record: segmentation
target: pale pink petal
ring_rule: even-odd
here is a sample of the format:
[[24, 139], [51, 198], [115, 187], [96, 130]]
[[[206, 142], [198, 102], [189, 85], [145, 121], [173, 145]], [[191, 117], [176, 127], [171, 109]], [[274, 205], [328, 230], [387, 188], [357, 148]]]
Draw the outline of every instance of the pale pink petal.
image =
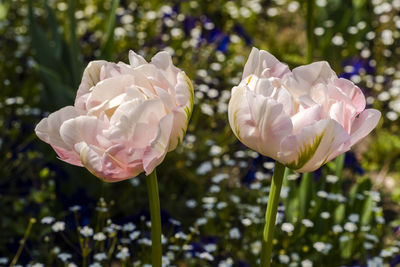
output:
[[103, 164], [102, 159], [104, 151], [99, 149], [95, 146], [88, 144], [85, 142], [81, 142], [76, 145], [76, 149], [79, 150], [80, 158], [83, 165], [86, 168], [94, 175], [102, 179], [106, 177], [106, 176], [103, 171]]
[[190, 111], [191, 114], [194, 102], [194, 89], [192, 84], [190, 80], [187, 75], [183, 72], [179, 72], [177, 78], [177, 83], [175, 87], [175, 92], [176, 104], [179, 106], [183, 106], [187, 107]]
[[279, 160], [292, 169], [298, 172], [310, 172], [317, 169], [334, 157], [346, 151], [350, 148], [350, 137], [340, 124], [339, 124], [334, 120], [329, 119], [327, 120], [321, 120], [311, 125], [305, 127], [296, 135], [289, 136], [282, 142], [281, 151], [279, 154]]
[[291, 118], [293, 126], [293, 134], [296, 134], [295, 135], [300, 132], [303, 128], [316, 122], [321, 119], [321, 106], [319, 105], [315, 105], [311, 107], [303, 110], [297, 113], [293, 116]]
[[[140, 135], [139, 127], [137, 130], [135, 125], [142, 124], [146, 124], [149, 131], [146, 131], [147, 137], [150, 141], [155, 136], [157, 127], [160, 119], [166, 115], [166, 111], [162, 102], [160, 99], [151, 99], [144, 102], [138, 99], [136, 99], [125, 103], [119, 106], [110, 120], [111, 127], [104, 131], [104, 135], [116, 142], [121, 142], [124, 140], [130, 140], [138, 130]], [[147, 146], [149, 143], [133, 142], [131, 145], [136, 148]]]
[[102, 104], [103, 102], [111, 99], [125, 92], [125, 89], [133, 84], [135, 80], [133, 76], [129, 75], [122, 75], [114, 77], [102, 81], [98, 83], [93, 89], [90, 95], [87, 100], [87, 109], [90, 109]]
[[141, 65], [146, 64], [147, 64], [147, 61], [141, 56], [135, 53], [134, 51], [130, 50], [129, 53], [129, 62], [132, 67], [135, 68]]
[[147, 176], [152, 173], [156, 166], [158, 166], [163, 160], [168, 150], [170, 137], [173, 125], [173, 114], [169, 114], [160, 120], [156, 136], [151, 142], [145, 151], [143, 157], [143, 166]]
[[245, 65], [242, 77], [242, 80], [251, 75], [255, 75], [259, 77], [263, 76], [264, 77], [271, 77], [282, 78], [286, 74], [290, 72], [288, 66], [282, 63], [272, 55], [266, 51], [262, 50], [258, 50], [257, 48], [253, 47], [248, 59]]
[[359, 141], [367, 135], [375, 128], [378, 123], [381, 116], [381, 112], [375, 109], [367, 109], [360, 113], [358, 117], [356, 117], [351, 127], [351, 146], [358, 142]]
[[282, 104], [284, 112], [288, 115], [291, 116], [294, 114], [294, 110], [295, 108], [293, 99], [290, 93], [283, 87], [282, 87], [278, 89], [278, 90], [276, 98], [277, 102]]
[[162, 72], [165, 78], [172, 84], [176, 84], [177, 80], [177, 76], [180, 71], [179, 69], [175, 67], [172, 61], [172, 59], [168, 52], [164, 51], [162, 51], [154, 55], [154, 56], [151, 60], [151, 64], [153, 64], [158, 70]]
[[174, 118], [173, 123], [173, 127], [171, 132], [170, 141], [168, 149], [168, 152], [173, 150], [182, 142], [187, 129], [188, 123], [188, 118], [186, 112], [181, 108], [177, 108], [172, 111], [173, 116]]
[[[61, 137], [65, 144], [71, 148], [76, 148], [75, 144], [83, 142], [89, 145], [98, 145], [97, 136], [102, 134], [102, 132], [106, 127], [104, 122], [93, 116], [80, 116], [66, 121], [61, 125], [60, 132]], [[76, 150], [77, 154], [81, 151]]]
[[313, 86], [319, 83], [325, 84], [330, 82], [337, 78], [335, 73], [327, 62], [321, 61], [322, 62], [317, 62], [307, 65], [298, 67], [293, 69], [292, 73], [286, 74], [284, 78], [284, 83], [288, 89], [296, 98], [304, 94], [308, 94]]
[[[357, 86], [352, 82], [346, 79], [341, 78], [339, 79], [335, 79], [334, 81], [334, 85], [338, 88], [340, 89], [341, 93], [347, 97], [355, 107], [358, 113], [364, 110], [365, 109], [366, 101], [364, 95], [359, 87]], [[330, 96], [333, 97], [335, 96]]]
[[64, 143], [60, 135], [60, 128], [63, 123], [67, 120], [77, 117], [79, 115], [76, 110], [73, 106], [67, 106], [55, 112], [50, 114], [48, 118], [42, 119], [36, 127], [35, 130], [37, 136], [43, 141], [54, 146], [68, 150], [70, 147]]
[[94, 86], [100, 81], [100, 73], [101, 69], [104, 65], [108, 64], [108, 62], [103, 60], [98, 60], [100, 61], [91, 61], [85, 69], [83, 74], [81, 83], [78, 89], [76, 99], [75, 101], [83, 95], [84, 95], [90, 92], [89, 90]]
[[282, 112], [283, 106], [274, 99], [255, 94], [251, 91], [243, 87], [237, 88], [232, 96], [228, 107], [229, 121], [234, 132], [241, 142], [264, 155], [277, 159], [277, 154], [280, 148], [280, 141], [292, 132], [292, 124], [288, 115]]
[[65, 162], [69, 163], [73, 165], [80, 166], [82, 167], [83, 166], [81, 162], [79, 154], [75, 151], [67, 150], [63, 148], [55, 146], [56, 145], [51, 145], [59, 157], [59, 159]]

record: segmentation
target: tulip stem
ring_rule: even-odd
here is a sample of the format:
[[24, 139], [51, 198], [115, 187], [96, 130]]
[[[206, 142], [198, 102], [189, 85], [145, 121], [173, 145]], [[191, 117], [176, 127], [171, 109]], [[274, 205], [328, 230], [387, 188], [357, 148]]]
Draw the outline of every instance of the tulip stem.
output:
[[314, 7], [314, 1], [316, 0], [307, 0], [307, 8], [306, 6], [307, 11], [306, 11], [307, 16], [306, 20], [307, 26], [307, 39], [306, 58], [307, 64], [311, 63], [313, 59], [314, 41], [314, 19], [313, 15]]
[[261, 256], [261, 267], [269, 267], [271, 263], [271, 257], [274, 233], [275, 224], [278, 206], [280, 197], [280, 193], [285, 172], [285, 166], [277, 161], [275, 163], [274, 173], [272, 179], [271, 187], [265, 216], [265, 225], [264, 227], [263, 238]]
[[160, 205], [158, 187], [156, 170], [155, 170], [147, 177], [146, 177], [150, 208], [151, 222], [152, 251], [152, 267], [161, 267], [162, 261], [162, 253], [161, 236], [162, 232], [161, 227], [161, 222]]

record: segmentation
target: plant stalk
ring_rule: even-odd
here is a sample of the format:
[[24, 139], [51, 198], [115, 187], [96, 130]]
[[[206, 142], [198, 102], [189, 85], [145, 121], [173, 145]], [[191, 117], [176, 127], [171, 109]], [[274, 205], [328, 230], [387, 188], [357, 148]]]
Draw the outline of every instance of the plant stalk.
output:
[[161, 222], [160, 205], [158, 187], [156, 171], [155, 169], [148, 177], [146, 177], [148, 193], [149, 198], [151, 221], [151, 226], [152, 248], [152, 267], [161, 267], [162, 263], [162, 253], [161, 236], [162, 232], [161, 227]]
[[280, 197], [280, 193], [285, 172], [285, 166], [282, 164], [276, 161], [275, 164], [274, 174], [273, 174], [270, 192], [266, 211], [265, 218], [266, 223], [264, 227], [262, 247], [261, 256], [261, 267], [269, 267], [271, 263], [272, 245], [273, 238], [278, 205]]
[[27, 228], [24, 234], [23, 240], [22, 238], [20, 241], [20, 245], [16, 253], [16, 254], [12, 260], [10, 264], [10, 266], [12, 266], [16, 265], [27, 240], [31, 231], [33, 224], [36, 223], [36, 219], [35, 218], [31, 218], [29, 221], [28, 227]]

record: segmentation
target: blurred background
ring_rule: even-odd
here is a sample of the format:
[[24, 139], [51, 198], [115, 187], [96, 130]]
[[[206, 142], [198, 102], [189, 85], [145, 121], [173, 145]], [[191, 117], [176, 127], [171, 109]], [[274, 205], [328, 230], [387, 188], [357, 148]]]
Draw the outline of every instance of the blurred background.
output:
[[[257, 266], [273, 161], [241, 145], [231, 132], [227, 119], [227, 108], [231, 88], [240, 82], [243, 68], [252, 47], [267, 50], [292, 68], [306, 63], [306, 1], [286, 0], [197, 1], [113, 0], [0, 0], [0, 265], [45, 266], [145, 266], [150, 263], [150, 230], [145, 175], [114, 184], [105, 184], [82, 168], [71, 166], [57, 159], [54, 151], [35, 136], [34, 128], [41, 118], [64, 106], [72, 104], [85, 66], [93, 59], [128, 62], [128, 50], [134, 50], [149, 60], [159, 49], [171, 53], [175, 65], [184, 70], [193, 81], [195, 89], [195, 107], [187, 134], [182, 145], [174, 152], [169, 154], [158, 170], [163, 226], [164, 266]], [[340, 76], [350, 79], [362, 89], [369, 105], [382, 111], [382, 119], [377, 129], [348, 153], [315, 172], [311, 180], [302, 179], [301, 175], [291, 173], [282, 190], [273, 258], [276, 266], [400, 266], [399, 240], [400, 164], [400, 0], [315, 0], [314, 13], [312, 60], [326, 60]]]

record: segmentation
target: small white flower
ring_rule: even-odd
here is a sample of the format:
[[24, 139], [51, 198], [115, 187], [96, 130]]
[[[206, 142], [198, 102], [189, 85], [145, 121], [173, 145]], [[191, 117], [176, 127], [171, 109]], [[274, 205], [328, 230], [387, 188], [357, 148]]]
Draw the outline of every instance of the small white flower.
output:
[[81, 207], [79, 205], [75, 205], [69, 208], [69, 210], [73, 212], [75, 212], [81, 210]]
[[207, 222], [207, 218], [201, 217], [202, 218], [198, 218], [196, 221], [196, 223], [198, 226], [205, 225]]
[[340, 225], [334, 225], [332, 228], [333, 232], [336, 233], [340, 233], [344, 230], [343, 229]]
[[311, 220], [307, 219], [303, 219], [302, 222], [305, 227], [310, 228], [314, 226], [314, 224]]
[[329, 183], [333, 184], [337, 182], [339, 180], [338, 176], [334, 175], [327, 175], [326, 177], [326, 181]]
[[351, 222], [346, 222], [344, 226], [344, 229], [349, 232], [353, 232], [357, 230], [358, 228], [356, 224]]
[[318, 191], [317, 194], [318, 197], [323, 198], [327, 198], [328, 197], [328, 193], [324, 191]]
[[54, 232], [58, 232], [66, 230], [65, 229], [65, 222], [59, 221], [55, 222], [52, 226], [52, 229]]
[[367, 261], [367, 266], [370, 267], [379, 267], [384, 266], [384, 263], [382, 258], [378, 257], [375, 257]]
[[131, 222], [128, 223], [123, 225], [122, 230], [123, 231], [128, 231], [130, 232], [136, 229], [136, 225], [135, 225]]
[[204, 247], [204, 248], [207, 252], [211, 253], [215, 251], [216, 251], [217, 247], [216, 244], [210, 243], [208, 245], [207, 243]]
[[197, 256], [201, 259], [204, 259], [209, 261], [213, 261], [214, 259], [214, 258], [210, 253], [206, 252], [203, 252], [201, 253]]
[[71, 257], [72, 259], [72, 255], [68, 253], [61, 253], [57, 255], [59, 256], [58, 257], [61, 261], [65, 262], [69, 260]]
[[181, 222], [177, 220], [170, 218], [169, 221], [171, 223], [174, 225], [179, 226], [181, 225]]
[[41, 223], [44, 224], [51, 224], [53, 223], [55, 219], [54, 218], [50, 216], [45, 216], [47, 217], [43, 217], [41, 220]]
[[4, 257], [0, 257], [0, 264], [2, 264], [6, 265], [8, 262], [9, 261], [8, 258]]
[[117, 253], [116, 257], [119, 259], [125, 260], [130, 257], [130, 254], [128, 248], [124, 247]]
[[370, 234], [365, 234], [365, 238], [376, 243], [380, 242], [379, 241], [379, 238], [378, 240], [377, 236]]
[[170, 261], [169, 257], [163, 256], [162, 257], [162, 267], [165, 267], [170, 266]]
[[97, 261], [102, 261], [107, 259], [107, 257], [106, 253], [99, 253], [95, 254], [93, 258]]
[[184, 233], [181, 231], [179, 233], [178, 231], [175, 235], [175, 238], [180, 239], [187, 240], [188, 236]]
[[182, 248], [184, 251], [188, 251], [193, 249], [193, 246], [189, 244], [185, 244]]
[[372, 243], [368, 242], [364, 242], [363, 245], [366, 250], [370, 250], [373, 249], [374, 245]]
[[305, 260], [304, 260], [301, 262], [301, 266], [304, 267], [312, 267], [313, 265], [312, 261], [311, 261], [307, 259]]
[[260, 253], [262, 244], [260, 241], [256, 241], [254, 242], [250, 245], [251, 251], [254, 255], [258, 255]]
[[357, 214], [350, 214], [348, 217], [349, 221], [354, 222], [352, 223], [357, 223], [359, 221], [359, 217], [361, 217]]
[[325, 211], [326, 212], [322, 212], [320, 216], [321, 216], [321, 218], [325, 219], [329, 219], [330, 217], [330, 213]]
[[317, 242], [313, 244], [313, 246], [318, 252], [322, 252], [325, 248], [325, 243], [321, 242]]
[[210, 193], [216, 193], [220, 192], [220, 187], [217, 185], [212, 185], [209, 190]]
[[219, 211], [220, 210], [228, 206], [229, 205], [225, 202], [219, 202], [216, 207]]
[[96, 233], [93, 237], [94, 240], [99, 241], [104, 241], [106, 239], [106, 235], [102, 232], [97, 232], [99, 233]]
[[249, 218], [245, 218], [241, 220], [242, 224], [245, 226], [249, 226], [253, 223], [252, 222]]
[[80, 231], [81, 235], [85, 237], [88, 237], [93, 235], [93, 229], [88, 226], [84, 226]]
[[288, 264], [290, 260], [290, 257], [287, 255], [279, 255], [278, 257], [280, 262], [284, 264]]
[[152, 242], [153, 241], [145, 237], [138, 240], [139, 245], [140, 244], [143, 244], [149, 246], [151, 246]]
[[102, 267], [102, 265], [97, 262], [90, 264], [89, 267]]
[[230, 238], [233, 239], [239, 239], [241, 236], [241, 234], [238, 228], [235, 227], [235, 228], [230, 229], [229, 234]]
[[392, 251], [388, 248], [386, 248], [382, 250], [380, 254], [380, 257], [385, 257], [383, 258], [390, 257], [393, 255]]
[[186, 201], [186, 206], [189, 208], [194, 208], [198, 205], [197, 204], [196, 200], [192, 199], [190, 199]]
[[68, 263], [67, 267], [78, 267], [75, 263], [71, 262], [69, 263]]
[[293, 232], [294, 228], [294, 226], [290, 223], [286, 222], [284, 223], [283, 223], [281, 227], [282, 231], [289, 233]]
[[228, 259], [219, 262], [218, 267], [232, 267], [234, 263], [232, 259], [233, 258], [226, 258]]
[[36, 263], [32, 265], [30, 266], [32, 267], [44, 267], [44, 264], [40, 263]]

